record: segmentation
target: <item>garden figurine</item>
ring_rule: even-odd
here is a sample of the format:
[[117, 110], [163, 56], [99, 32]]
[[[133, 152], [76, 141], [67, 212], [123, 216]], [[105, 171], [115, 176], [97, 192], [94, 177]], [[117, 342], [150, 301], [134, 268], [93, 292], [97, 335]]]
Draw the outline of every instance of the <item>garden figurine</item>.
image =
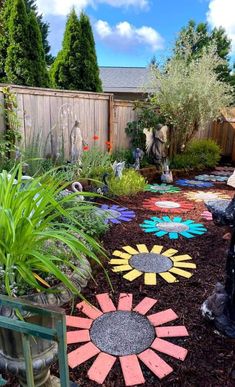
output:
[[141, 148], [136, 148], [133, 152], [133, 156], [135, 161], [133, 166], [135, 170], [139, 170], [140, 168], [140, 163], [143, 158], [144, 154], [143, 150], [139, 149]]
[[[81, 193], [83, 190], [82, 184], [79, 182], [73, 182], [71, 186], [72, 190], [76, 193]], [[59, 193], [59, 196], [63, 196], [64, 197], [72, 194], [71, 190], [65, 189]], [[74, 199], [78, 201], [84, 201], [84, 196], [80, 195], [79, 195], [74, 198]]]
[[125, 161], [123, 162], [119, 162], [115, 161], [112, 166], [112, 168], [114, 172], [114, 176], [120, 179], [122, 178], [122, 173], [125, 166]]
[[81, 160], [83, 148], [83, 140], [81, 132], [81, 130], [79, 127], [79, 121], [75, 121], [75, 123], [71, 131], [70, 136], [70, 159], [71, 163], [76, 163], [81, 164]]
[[145, 128], [143, 132], [146, 136], [146, 147], [147, 153], [153, 160], [155, 165], [160, 167], [165, 160], [167, 156], [167, 145], [169, 133], [169, 129], [167, 125], [158, 124], [155, 128], [147, 129]]
[[164, 183], [172, 183], [173, 181], [173, 177], [172, 173], [169, 168], [169, 162], [167, 158], [163, 163], [162, 166], [162, 170], [161, 181]]

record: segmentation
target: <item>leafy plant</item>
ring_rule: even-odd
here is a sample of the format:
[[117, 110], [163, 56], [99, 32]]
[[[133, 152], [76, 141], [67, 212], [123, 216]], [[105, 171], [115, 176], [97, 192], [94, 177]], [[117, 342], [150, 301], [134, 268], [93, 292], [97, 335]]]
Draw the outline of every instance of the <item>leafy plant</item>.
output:
[[89, 235], [95, 238], [101, 237], [107, 231], [109, 227], [108, 223], [105, 223], [103, 218], [101, 216], [97, 216], [94, 209], [92, 209], [88, 211], [83, 211], [83, 212], [79, 214], [79, 222], [81, 226], [81, 230], [88, 235]]
[[94, 146], [89, 150], [83, 152], [81, 163], [82, 168], [81, 171], [80, 176], [84, 178], [91, 178], [95, 179], [95, 178], [99, 179], [101, 178], [103, 173], [105, 173], [110, 172], [112, 159], [110, 153], [106, 152], [102, 152], [98, 147]]
[[[104, 254], [103, 250], [95, 240], [83, 232], [78, 220], [74, 219], [71, 215], [74, 208], [64, 208], [65, 204], [73, 200], [76, 194], [66, 196], [61, 199], [56, 199], [58, 194], [63, 187], [60, 186], [60, 181], [50, 178], [50, 172], [40, 177], [30, 180], [25, 185], [22, 179], [22, 164], [18, 165], [10, 175], [4, 170], [0, 175], [0, 228], [1, 238], [0, 243], [1, 291], [10, 295], [14, 294], [25, 293], [28, 287], [35, 291], [50, 291], [49, 285], [43, 280], [49, 275], [62, 282], [74, 293], [79, 293], [69, 278], [69, 274], [73, 271], [77, 271], [76, 263], [65, 254], [61, 255], [61, 243], [75, 260], [82, 260], [84, 255], [100, 264], [97, 254]], [[64, 219], [63, 223], [59, 222], [62, 215]], [[80, 208], [81, 212], [83, 208], [82, 202]], [[52, 245], [52, 249], [47, 248]]]
[[184, 153], [179, 154], [174, 157], [171, 163], [171, 168], [182, 169], [195, 168], [202, 169], [206, 167], [214, 167], [219, 162], [221, 155], [221, 150], [219, 146], [213, 140], [207, 139], [202, 139], [198, 140], [194, 139], [196, 140], [191, 141], [186, 148]]
[[145, 178], [139, 174], [139, 173], [132, 169], [128, 169], [130, 170], [124, 170], [123, 175], [121, 179], [115, 178], [113, 175], [109, 180], [109, 188], [112, 194], [119, 196], [132, 195], [136, 194], [136, 193], [144, 191], [146, 184]]

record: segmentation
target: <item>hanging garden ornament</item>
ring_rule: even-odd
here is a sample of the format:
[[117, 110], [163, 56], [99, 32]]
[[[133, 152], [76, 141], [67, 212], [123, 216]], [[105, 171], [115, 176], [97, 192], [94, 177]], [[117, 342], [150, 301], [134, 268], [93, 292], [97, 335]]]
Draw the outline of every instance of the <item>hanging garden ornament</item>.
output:
[[110, 222], [114, 224], [119, 224], [122, 222], [128, 222], [132, 220], [135, 216], [135, 215], [134, 211], [130, 210], [127, 208], [116, 205], [109, 206], [105, 204], [99, 208], [95, 210], [96, 215], [100, 216], [103, 218], [106, 223]]
[[112, 270], [115, 272], [128, 272], [122, 277], [130, 282], [143, 275], [145, 285], [157, 285], [157, 275], [167, 282], [170, 283], [178, 282], [178, 279], [173, 275], [175, 274], [189, 279], [192, 275], [192, 272], [183, 269], [196, 269], [196, 264], [189, 262], [184, 262], [193, 259], [188, 255], [175, 255], [178, 251], [174, 249], [169, 249], [162, 253], [163, 246], [156, 245], [149, 251], [145, 244], [138, 244], [135, 249], [130, 246], [125, 246], [121, 248], [125, 251], [121, 251], [117, 250], [113, 252], [113, 256], [118, 258], [111, 259], [109, 263], [114, 266]]
[[161, 218], [153, 217], [149, 220], [145, 220], [140, 226], [144, 232], [149, 233], [153, 233], [158, 237], [167, 236], [171, 239], [178, 239], [180, 235], [187, 238], [192, 238], [199, 235], [203, 235], [207, 230], [203, 224], [197, 223], [190, 219], [185, 221], [180, 217], [175, 217], [172, 219], [167, 216]]
[[143, 207], [149, 209], [149, 210], [158, 211], [166, 213], [170, 212], [171, 213], [181, 213], [189, 211], [195, 207], [191, 203], [186, 201], [171, 200], [157, 199], [156, 197], [152, 197], [154, 198], [146, 199], [143, 204]]
[[196, 180], [204, 181], [221, 182], [227, 182], [228, 178], [227, 176], [220, 176], [211, 174], [207, 175], [208, 174], [205, 174], [196, 176], [195, 177]]
[[181, 191], [181, 189], [172, 185], [164, 184], [150, 184], [146, 186], [145, 191], [149, 191], [154, 193], [158, 193], [162, 194], [167, 193], [177, 193]]
[[99, 309], [83, 301], [76, 306], [79, 312], [83, 313], [86, 317], [66, 316], [66, 323], [68, 327], [72, 327], [77, 330], [67, 331], [67, 345], [73, 344], [77, 344], [78, 348], [68, 353], [68, 364], [73, 369], [88, 361], [93, 357], [97, 356], [90, 367], [87, 374], [89, 379], [99, 384], [103, 384], [106, 378], [113, 367], [117, 359], [119, 359], [126, 387], [146, 383], [141, 369], [140, 362], [150, 369], [157, 378], [162, 379], [173, 372], [173, 368], [159, 355], [163, 354], [178, 360], [184, 361], [187, 355], [188, 350], [167, 340], [169, 338], [174, 338], [174, 343], [176, 338], [189, 336], [188, 332], [185, 326], [181, 325], [172, 325], [172, 322], [180, 318], [172, 309], [163, 310], [153, 314], [148, 314], [151, 308], [157, 303], [156, 299], [146, 297], [134, 308], [132, 304], [133, 294], [120, 293], [117, 309], [108, 293], [95, 295], [101, 309]]
[[202, 191], [199, 191], [195, 192], [185, 192], [184, 194], [187, 198], [188, 199], [193, 200], [197, 202], [216, 200], [226, 199], [230, 199], [231, 198], [227, 195], [219, 192], [213, 191], [206, 192]]
[[214, 184], [210, 182], [206, 182], [202, 181], [187, 179], [180, 179], [176, 181], [176, 184], [181, 186], [186, 187], [206, 188], [210, 188], [214, 186]]
[[211, 221], [213, 220], [211, 212], [207, 211], [203, 211], [201, 215], [201, 216], [204, 220]]

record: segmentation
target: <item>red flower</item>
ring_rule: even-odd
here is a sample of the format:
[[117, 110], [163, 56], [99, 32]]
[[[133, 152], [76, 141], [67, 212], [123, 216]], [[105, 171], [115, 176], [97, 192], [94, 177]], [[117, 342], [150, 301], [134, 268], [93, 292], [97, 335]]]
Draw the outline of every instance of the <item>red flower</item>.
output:
[[95, 135], [93, 136], [93, 140], [95, 140], [95, 141], [99, 139], [99, 136]]
[[107, 145], [111, 145], [111, 142], [110, 141], [106, 141], [105, 144]]
[[84, 151], [88, 151], [89, 150], [89, 146], [84, 146], [83, 149]]

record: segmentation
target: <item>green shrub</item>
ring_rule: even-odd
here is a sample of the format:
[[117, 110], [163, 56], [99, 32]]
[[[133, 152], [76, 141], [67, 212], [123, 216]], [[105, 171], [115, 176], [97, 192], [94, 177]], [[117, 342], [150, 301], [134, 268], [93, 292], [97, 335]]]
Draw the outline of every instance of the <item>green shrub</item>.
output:
[[107, 173], [111, 171], [111, 162], [112, 164], [111, 155], [107, 152], [102, 152], [99, 148], [94, 146], [94, 147], [87, 151], [84, 151], [82, 157], [81, 164], [82, 168], [80, 173], [80, 177], [94, 179], [101, 179], [102, 175], [107, 172]]
[[108, 223], [105, 223], [104, 219], [100, 216], [96, 215], [94, 210], [89, 210], [91, 211], [85, 212], [85, 211], [79, 214], [79, 222], [81, 226], [81, 230], [88, 235], [93, 236], [91, 237], [97, 238], [101, 237], [107, 231], [109, 227]]
[[112, 176], [109, 181], [109, 188], [112, 194], [118, 196], [133, 195], [139, 192], [143, 192], [146, 185], [146, 183], [145, 178], [139, 174], [139, 173], [132, 169], [128, 169], [130, 170], [125, 170], [121, 179], [116, 178]]
[[175, 156], [171, 163], [171, 168], [180, 169], [184, 169], [195, 168], [202, 169], [206, 167], [214, 167], [218, 163], [220, 159], [221, 149], [213, 140], [209, 139], [201, 139], [199, 140], [194, 140], [190, 142], [186, 148], [184, 153]]

